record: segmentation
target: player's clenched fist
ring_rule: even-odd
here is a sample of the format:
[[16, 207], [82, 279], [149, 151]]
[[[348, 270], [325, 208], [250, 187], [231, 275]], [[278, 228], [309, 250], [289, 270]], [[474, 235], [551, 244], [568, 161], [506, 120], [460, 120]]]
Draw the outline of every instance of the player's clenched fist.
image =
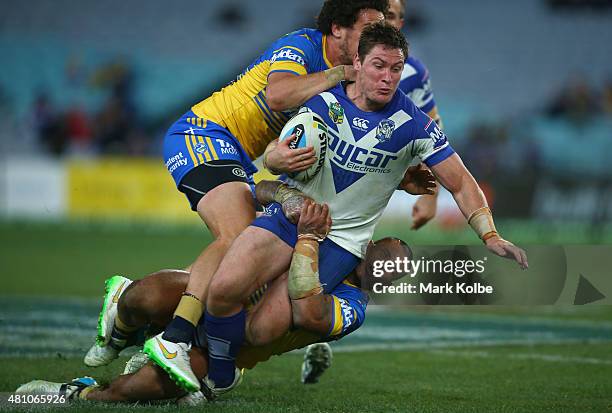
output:
[[297, 226], [298, 237], [303, 236], [311, 236], [319, 241], [324, 239], [330, 231], [332, 223], [330, 212], [327, 204], [318, 204], [309, 199], [306, 199], [303, 204], [299, 220]]

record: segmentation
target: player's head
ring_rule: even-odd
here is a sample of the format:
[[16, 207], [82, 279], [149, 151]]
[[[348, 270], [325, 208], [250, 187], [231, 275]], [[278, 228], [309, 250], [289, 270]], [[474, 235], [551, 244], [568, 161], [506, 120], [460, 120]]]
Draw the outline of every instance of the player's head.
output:
[[370, 291], [375, 283], [381, 283], [384, 285], [390, 285], [393, 281], [407, 275], [403, 272], [391, 271], [387, 271], [381, 263], [391, 261], [395, 262], [398, 258], [403, 261], [405, 257], [409, 260], [413, 258], [413, 253], [408, 245], [400, 239], [391, 237], [387, 237], [376, 241], [371, 241], [367, 247], [365, 257], [357, 267], [356, 272], [361, 283], [361, 287]]
[[402, 33], [390, 24], [383, 22], [379, 22], [368, 26], [364, 29], [360, 38], [357, 55], [354, 60], [353, 65], [357, 72], [356, 85], [357, 93], [365, 99], [371, 108], [379, 108], [390, 102], [396, 92], [404, 66], [404, 62], [408, 55], [408, 44]]
[[364, 27], [375, 22], [382, 21], [388, 10], [388, 0], [326, 0], [317, 18], [317, 29], [327, 36], [330, 41], [337, 43], [339, 52], [337, 64], [344, 64], [348, 65], [352, 64], [353, 58], [357, 52], [357, 47], [361, 33]]
[[385, 15], [385, 21], [392, 25], [399, 30], [401, 30], [404, 24], [405, 8], [406, 4], [406, 0], [389, 0], [389, 7], [388, 11]]

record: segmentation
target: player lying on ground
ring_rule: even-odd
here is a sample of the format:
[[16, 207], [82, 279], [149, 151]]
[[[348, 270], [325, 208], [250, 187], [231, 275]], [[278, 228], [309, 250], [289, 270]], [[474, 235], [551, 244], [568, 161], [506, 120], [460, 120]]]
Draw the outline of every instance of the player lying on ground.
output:
[[[366, 288], [373, 286], [372, 270], [374, 261], [382, 259], [411, 257], [411, 251], [398, 239], [386, 238], [368, 246], [366, 257], [344, 281], [330, 294], [317, 294], [319, 290], [302, 289], [303, 268], [299, 250], [315, 248], [307, 254], [313, 265], [318, 265], [317, 246], [299, 240], [296, 246], [296, 259], [288, 274], [273, 281], [263, 295], [251, 297], [251, 305], [248, 313], [245, 334], [246, 339], [237, 358], [237, 367], [250, 369], [260, 362], [268, 360], [272, 355], [278, 355], [317, 341], [338, 339], [354, 331], [363, 323], [368, 299]], [[117, 275], [108, 281], [104, 307], [101, 317], [111, 324], [113, 316], [115, 325], [129, 326], [130, 330], [148, 328], [161, 329], [171, 320], [173, 312], [187, 286], [189, 273], [179, 270], [166, 270], [133, 282]], [[116, 378], [107, 386], [98, 386], [92, 379], [84, 378], [67, 383], [58, 383], [36, 380], [21, 386], [17, 391], [21, 393], [61, 393], [72, 399], [113, 402], [129, 402], [168, 399], [183, 396], [186, 392], [174, 384], [163, 370], [151, 362], [141, 368], [128, 361], [129, 373]], [[327, 231], [329, 226], [329, 213], [323, 208], [308, 203], [301, 214], [297, 229], [303, 240]], [[190, 365], [199, 378], [206, 376], [208, 364], [206, 350], [198, 346], [207, 346], [203, 325], [198, 325], [195, 344], [190, 353]], [[375, 281], [387, 284], [404, 274], [388, 273]], [[189, 395], [184, 401], [191, 403], [205, 399], [197, 392]], [[291, 301], [287, 293], [288, 288], [292, 296]], [[114, 336], [110, 342], [119, 340]]]
[[[458, 206], [476, 233], [493, 253], [516, 260], [522, 268], [528, 267], [525, 252], [499, 236], [485, 198], [477, 184], [434, 121], [421, 111], [397, 88], [407, 53], [407, 43], [401, 32], [387, 24], [376, 23], [363, 29], [354, 65], [357, 74], [355, 83], [342, 84], [309, 100], [305, 105], [328, 124], [329, 143], [324, 166], [313, 179], [305, 183], [294, 183], [297, 188], [320, 203], [329, 203], [333, 222], [331, 231], [320, 247], [320, 269], [319, 278], [325, 293], [332, 291], [357, 264], [390, 197], [400, 183], [407, 168], [414, 160], [424, 161], [436, 176], [439, 182], [451, 192]], [[289, 269], [297, 238], [296, 227], [287, 220], [279, 207], [271, 206], [266, 215], [258, 218], [236, 239], [223, 259], [210, 284], [206, 302], [205, 324], [209, 346], [209, 372], [202, 382], [211, 392], [218, 394], [229, 391], [239, 379], [234, 361], [244, 340], [245, 320], [244, 301], [256, 288], [277, 278]], [[172, 359], [164, 358], [159, 346], [149, 340], [144, 350], [178, 382], [187, 389], [198, 390], [200, 382], [184, 361], [186, 355], [181, 347], [167, 343], [171, 351], [180, 354]], [[369, 127], [364, 132], [350, 127], [353, 118], [367, 119]], [[318, 240], [310, 239], [309, 244], [314, 246]], [[230, 345], [218, 346], [219, 341]]]
[[[127, 311], [143, 305], [135, 306], [128, 304], [122, 317], [116, 317], [118, 307], [117, 303], [123, 291], [130, 285], [131, 281], [122, 277], [114, 277], [107, 282], [107, 292], [98, 322], [98, 332], [96, 342], [89, 350], [84, 359], [85, 364], [92, 367], [96, 367], [108, 364], [118, 356], [120, 351], [134, 342], [134, 338], [144, 322], [138, 318], [138, 310]], [[256, 187], [256, 196], [259, 203], [265, 205], [275, 202], [279, 203], [284, 213], [291, 222], [298, 222], [304, 201], [308, 198], [298, 191], [293, 190], [287, 191], [288, 187], [280, 181], [262, 181]], [[417, 166], [407, 169], [400, 187], [410, 194], [423, 194], [431, 190], [435, 185], [433, 175], [428, 171]], [[323, 342], [323, 347], [315, 349], [306, 353], [302, 372], [307, 379], [312, 381], [317, 380], [317, 376], [329, 365], [331, 357], [330, 346]], [[300, 304], [311, 304], [306, 300], [297, 303], [292, 307], [300, 313], [293, 316], [299, 318], [301, 324], [305, 326], [318, 322], [321, 313], [304, 309], [300, 311]], [[152, 311], [145, 311], [145, 320], [154, 316], [153, 306], [148, 306]], [[266, 336], [270, 339], [271, 333], [259, 333]], [[166, 314], [168, 310], [162, 307], [161, 313]], [[159, 300], [151, 299], [154, 303]], [[254, 295], [260, 294], [258, 290]]]

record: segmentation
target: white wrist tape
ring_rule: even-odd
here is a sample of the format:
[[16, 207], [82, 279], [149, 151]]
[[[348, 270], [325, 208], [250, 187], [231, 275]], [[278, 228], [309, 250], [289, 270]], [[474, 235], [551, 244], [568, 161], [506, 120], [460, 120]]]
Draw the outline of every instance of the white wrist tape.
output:
[[478, 209], [471, 214], [468, 219], [468, 223], [482, 240], [485, 241], [490, 238], [498, 235], [496, 230], [491, 211], [488, 207], [483, 207]]

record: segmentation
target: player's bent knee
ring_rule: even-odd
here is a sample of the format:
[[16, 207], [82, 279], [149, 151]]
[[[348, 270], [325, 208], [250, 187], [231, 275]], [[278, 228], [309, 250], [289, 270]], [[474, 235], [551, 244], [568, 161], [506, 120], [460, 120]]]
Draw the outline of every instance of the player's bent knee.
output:
[[150, 320], [158, 316], [160, 309], [165, 307], [164, 303], [166, 299], [166, 292], [156, 283], [150, 282], [146, 278], [134, 281], [126, 290], [122, 295], [118, 305], [120, 313], [135, 315]]
[[119, 311], [131, 311], [136, 308], [140, 307], [140, 302], [144, 294], [142, 287], [141, 289], [142, 280], [134, 280], [125, 290], [121, 295], [117, 305], [118, 305]]
[[241, 231], [236, 231], [238, 232], [234, 232], [227, 234], [223, 234], [216, 238], [214, 242], [217, 246], [217, 248], [219, 248], [227, 252], [236, 238], [237, 238]]
[[230, 277], [218, 276], [216, 275], [211, 281], [208, 292], [207, 305], [214, 309], [222, 306], [226, 303], [237, 303], [242, 301], [242, 295], [240, 286]]

